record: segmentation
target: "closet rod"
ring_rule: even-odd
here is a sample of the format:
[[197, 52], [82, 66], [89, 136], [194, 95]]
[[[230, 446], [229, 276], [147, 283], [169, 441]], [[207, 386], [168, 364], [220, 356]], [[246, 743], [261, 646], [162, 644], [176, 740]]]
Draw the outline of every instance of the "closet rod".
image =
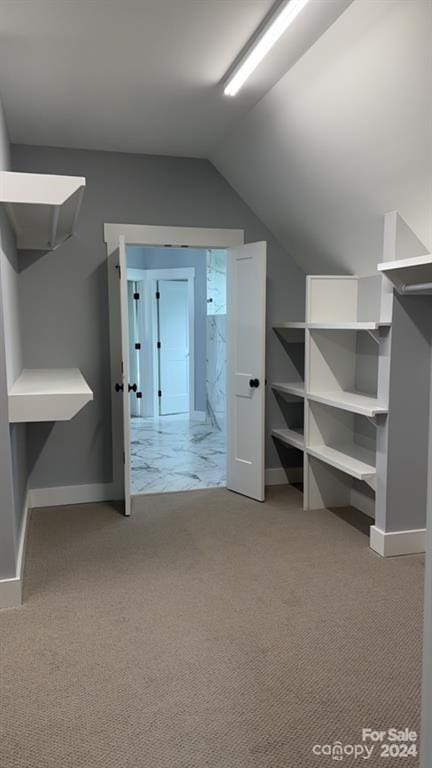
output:
[[403, 285], [399, 286], [397, 290], [400, 294], [421, 293], [423, 292], [428, 293], [432, 293], [432, 282], [427, 282], [423, 283], [419, 283], [415, 284]]

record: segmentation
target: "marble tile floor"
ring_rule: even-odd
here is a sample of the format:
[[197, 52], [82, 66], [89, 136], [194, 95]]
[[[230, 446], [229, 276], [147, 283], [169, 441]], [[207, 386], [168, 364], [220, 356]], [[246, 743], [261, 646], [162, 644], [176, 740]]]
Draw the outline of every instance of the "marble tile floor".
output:
[[208, 488], [226, 485], [226, 458], [225, 433], [213, 427], [207, 422], [190, 420], [188, 416], [165, 416], [158, 418], [131, 418], [131, 494], [154, 493]]

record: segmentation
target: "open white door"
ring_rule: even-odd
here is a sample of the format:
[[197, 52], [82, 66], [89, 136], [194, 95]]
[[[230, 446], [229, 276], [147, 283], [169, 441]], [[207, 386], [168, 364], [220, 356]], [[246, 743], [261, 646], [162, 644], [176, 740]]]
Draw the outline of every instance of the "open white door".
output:
[[259, 242], [230, 249], [227, 253], [227, 401], [227, 488], [260, 501], [264, 500], [265, 420], [265, 348], [266, 326], [266, 242]]
[[119, 258], [119, 278], [120, 300], [121, 328], [122, 379], [121, 384], [115, 385], [122, 397], [123, 427], [123, 446], [124, 468], [124, 496], [125, 504], [124, 511], [125, 515], [129, 516], [131, 512], [130, 473], [130, 411], [129, 388], [129, 331], [128, 298], [127, 269], [125, 240], [123, 236], [120, 237], [118, 254]]

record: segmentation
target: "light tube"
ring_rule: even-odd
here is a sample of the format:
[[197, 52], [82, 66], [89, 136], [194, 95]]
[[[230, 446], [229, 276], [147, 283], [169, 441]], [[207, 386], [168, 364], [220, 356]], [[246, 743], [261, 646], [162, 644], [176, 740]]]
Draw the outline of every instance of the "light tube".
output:
[[253, 46], [242, 62], [229, 79], [224, 89], [224, 94], [228, 96], [235, 96], [248, 78], [297, 16], [307, 4], [308, 0], [289, 0], [289, 2], [281, 8], [263, 34]]

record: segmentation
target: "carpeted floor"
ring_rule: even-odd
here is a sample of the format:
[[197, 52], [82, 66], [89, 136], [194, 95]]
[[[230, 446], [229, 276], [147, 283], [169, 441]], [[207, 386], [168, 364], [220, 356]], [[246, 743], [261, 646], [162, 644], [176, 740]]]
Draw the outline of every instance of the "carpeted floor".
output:
[[[24, 607], [0, 613], [1, 671], [0, 768], [309, 768], [336, 765], [330, 757], [314, 757], [314, 744], [359, 743], [361, 727], [419, 729], [423, 556], [382, 559], [369, 550], [366, 537], [338, 516], [326, 511], [303, 513], [300, 494], [294, 488], [270, 488], [268, 501], [261, 505], [222, 489], [144, 497], [133, 518], [126, 520], [104, 503], [33, 511], [26, 560]], [[376, 752], [366, 766], [418, 766], [415, 758], [381, 760]], [[345, 758], [341, 766], [359, 765], [365, 761]]]

